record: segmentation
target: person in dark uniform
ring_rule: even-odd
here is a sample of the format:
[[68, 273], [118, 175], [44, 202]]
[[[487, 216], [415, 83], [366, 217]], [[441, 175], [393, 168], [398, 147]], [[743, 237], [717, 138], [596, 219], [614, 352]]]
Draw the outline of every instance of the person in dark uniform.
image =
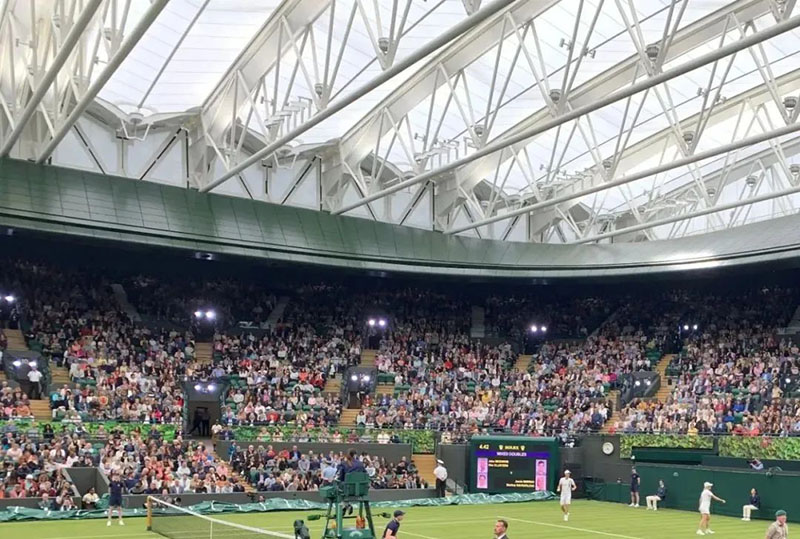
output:
[[347, 474], [353, 472], [366, 472], [366, 469], [363, 464], [358, 458], [356, 450], [350, 450], [350, 451], [344, 462], [341, 463], [339, 467], [337, 477], [339, 481], [344, 481]]
[[116, 508], [118, 513], [118, 521], [120, 526], [124, 526], [122, 507], [122, 496], [124, 488], [124, 484], [120, 478], [119, 473], [116, 472], [112, 474], [111, 480], [109, 483], [109, 501], [107, 526], [111, 526], [113, 510]]
[[383, 539], [393, 539], [397, 537], [400, 525], [405, 513], [401, 510], [396, 510], [393, 515], [393, 519], [388, 523], [386, 527], [383, 535]]
[[631, 495], [631, 500], [630, 507], [639, 507], [639, 492], [641, 479], [635, 468], [632, 468], [631, 477], [630, 491]]
[[[352, 472], [362, 472], [366, 473], [366, 469], [355, 450], [350, 450], [345, 460], [339, 466], [337, 473], [337, 478], [339, 482], [344, 482], [346, 475]], [[346, 503], [343, 508], [343, 513], [351, 515], [354, 509], [352, 504]]]

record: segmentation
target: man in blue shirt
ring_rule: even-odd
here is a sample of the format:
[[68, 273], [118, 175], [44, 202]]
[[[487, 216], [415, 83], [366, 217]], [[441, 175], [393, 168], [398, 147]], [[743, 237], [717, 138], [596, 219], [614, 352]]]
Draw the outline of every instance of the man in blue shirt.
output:
[[632, 468], [630, 489], [631, 495], [631, 500], [630, 507], [639, 507], [639, 497], [640, 477], [635, 468]]
[[394, 512], [393, 518], [387, 525], [384, 532], [382, 539], [393, 539], [397, 537], [400, 525], [405, 513], [399, 509]]
[[120, 477], [119, 473], [115, 472], [112, 475], [109, 485], [109, 496], [108, 515], [107, 526], [111, 526], [113, 510], [116, 508], [118, 513], [118, 521], [120, 526], [124, 526], [122, 508], [122, 496], [124, 488], [124, 484]]

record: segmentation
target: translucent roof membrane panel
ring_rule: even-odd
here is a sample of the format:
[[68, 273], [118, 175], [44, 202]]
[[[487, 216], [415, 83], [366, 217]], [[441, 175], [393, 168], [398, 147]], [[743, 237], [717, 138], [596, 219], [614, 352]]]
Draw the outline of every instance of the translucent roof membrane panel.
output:
[[100, 93], [99, 97], [119, 107], [126, 112], [139, 109], [153, 113], [182, 112], [201, 105], [208, 94], [255, 33], [264, 24], [280, 0], [172, 0]]
[[[462, 3], [453, 1], [427, 2], [381, 0], [377, 2], [349, 0], [338, 0], [329, 4], [307, 29], [296, 29], [295, 42], [286, 44], [278, 66], [274, 65], [264, 78], [268, 94], [277, 94], [280, 103], [312, 103], [310, 114], [363, 85], [467, 16]], [[389, 93], [399, 87], [424, 64], [424, 60], [383, 84], [336, 115], [315, 127], [302, 137], [302, 143], [323, 142], [340, 136], [350, 128], [356, 120], [365, 115]], [[267, 110], [265, 114], [268, 118], [273, 111]], [[259, 121], [252, 117], [251, 122]]]

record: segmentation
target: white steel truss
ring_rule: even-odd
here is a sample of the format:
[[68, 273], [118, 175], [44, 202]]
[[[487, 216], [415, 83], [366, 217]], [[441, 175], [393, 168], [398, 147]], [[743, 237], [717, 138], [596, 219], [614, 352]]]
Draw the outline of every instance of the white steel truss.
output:
[[[137, 178], [435, 230], [501, 240], [570, 243], [642, 241], [685, 236], [797, 212], [800, 201], [800, 137], [800, 32], [795, 0], [513, 0], [251, 0], [159, 0], [140, 4], [133, 0], [0, 0], [0, 157], [11, 156]], [[237, 37], [229, 29], [250, 28]]]

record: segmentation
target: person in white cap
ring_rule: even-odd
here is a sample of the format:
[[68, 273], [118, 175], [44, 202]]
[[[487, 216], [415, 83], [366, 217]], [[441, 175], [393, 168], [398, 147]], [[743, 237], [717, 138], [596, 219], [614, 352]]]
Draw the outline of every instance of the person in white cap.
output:
[[433, 473], [436, 479], [436, 493], [437, 497], [445, 497], [446, 493], [446, 482], [448, 475], [447, 471], [442, 460], [437, 459], [437, 466], [434, 468]]
[[577, 488], [569, 470], [564, 470], [564, 476], [559, 481], [557, 488], [557, 492], [560, 492], [560, 504], [564, 521], [569, 521], [569, 507], [571, 503], [571, 496], [573, 491]]
[[711, 491], [713, 484], [709, 482], [705, 482], [703, 491], [701, 492], [699, 506], [699, 511], [701, 515], [701, 519], [696, 534], [701, 535], [713, 534], [714, 532], [709, 528], [710, 518], [711, 501], [715, 500], [725, 504], [725, 500], [718, 497]]

